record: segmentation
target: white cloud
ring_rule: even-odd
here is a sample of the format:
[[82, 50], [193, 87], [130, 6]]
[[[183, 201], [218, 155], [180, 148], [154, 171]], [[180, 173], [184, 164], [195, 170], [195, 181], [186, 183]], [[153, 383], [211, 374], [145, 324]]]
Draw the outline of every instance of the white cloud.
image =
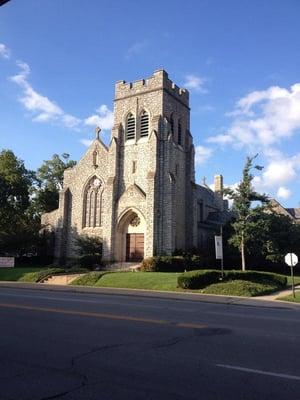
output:
[[2, 43], [0, 43], [0, 57], [2, 57], [6, 59], [9, 59], [10, 57], [11, 52], [9, 48], [5, 45]]
[[97, 115], [96, 113], [90, 116], [84, 120], [85, 125], [94, 127], [98, 126], [103, 130], [109, 130], [113, 127], [114, 117], [113, 113], [107, 106], [103, 104], [97, 109], [96, 110]]
[[19, 60], [16, 65], [19, 67], [19, 73], [9, 78], [14, 82], [22, 89], [22, 94], [19, 99], [20, 103], [29, 111], [33, 113], [33, 121], [40, 122], [56, 121], [64, 126], [72, 129], [77, 128], [81, 122], [78, 118], [66, 113], [53, 101], [34, 90], [28, 80], [28, 77], [30, 73], [30, 69], [29, 65]]
[[300, 154], [293, 157], [276, 159], [269, 162], [265, 168], [260, 176], [255, 176], [253, 180], [253, 184], [255, 188], [259, 191], [275, 189], [278, 190], [280, 186], [283, 186], [289, 183], [296, 181], [299, 174], [300, 168]]
[[80, 139], [79, 142], [85, 146], [88, 147], [92, 144], [93, 141], [88, 139]]
[[198, 164], [205, 164], [212, 155], [213, 151], [212, 149], [204, 146], [203, 146], [200, 145], [195, 147], [195, 163]]
[[140, 41], [135, 43], [129, 47], [125, 55], [125, 58], [128, 60], [135, 56], [136, 55], [140, 54], [142, 51], [146, 46], [147, 45], [146, 41]]
[[202, 77], [194, 75], [190, 74], [192, 75], [186, 75], [185, 77], [185, 81], [183, 85], [185, 88], [203, 93], [207, 93], [207, 91], [204, 87], [205, 82], [206, 84], [206, 79]]
[[65, 126], [69, 128], [77, 128], [81, 122], [82, 121], [78, 118], [74, 116], [67, 114], [65, 114], [62, 116], [62, 120]]
[[[269, 161], [260, 176], [255, 176], [252, 183], [256, 191], [261, 192], [259, 193], [265, 192], [271, 197], [277, 196], [286, 201], [292, 195], [292, 191], [287, 187], [290, 185], [294, 186], [299, 184], [300, 162], [300, 153], [290, 157], [285, 157], [279, 152], [268, 153]], [[273, 154], [274, 158], [271, 158]]]
[[213, 136], [208, 138], [207, 141], [209, 143], [214, 143], [222, 145], [229, 144], [233, 142], [235, 140], [230, 135], [226, 134], [218, 134], [220, 135]]
[[277, 192], [277, 197], [281, 198], [285, 200], [287, 200], [292, 194], [292, 192], [288, 189], [285, 187], [281, 186], [281, 188], [280, 186]]
[[234, 111], [229, 114], [233, 120], [227, 132], [211, 137], [207, 141], [223, 145], [230, 144], [236, 147], [248, 147], [265, 148], [279, 143], [295, 134], [300, 128], [300, 83], [296, 83], [288, 89], [274, 86], [262, 91], [254, 91], [237, 101]]

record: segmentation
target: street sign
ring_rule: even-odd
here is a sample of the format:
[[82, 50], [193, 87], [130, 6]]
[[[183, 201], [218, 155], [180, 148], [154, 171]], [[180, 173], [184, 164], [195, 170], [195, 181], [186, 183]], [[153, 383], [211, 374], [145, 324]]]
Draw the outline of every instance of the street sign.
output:
[[285, 262], [288, 266], [293, 267], [298, 264], [298, 258], [296, 254], [292, 253], [287, 253], [285, 257]]
[[215, 236], [215, 245], [216, 259], [223, 259], [223, 253], [222, 240], [222, 236]]
[[293, 298], [295, 298], [295, 292], [294, 277], [293, 268], [298, 262], [298, 258], [296, 254], [292, 253], [287, 253], [285, 257], [285, 263], [290, 266], [291, 272], [292, 288]]

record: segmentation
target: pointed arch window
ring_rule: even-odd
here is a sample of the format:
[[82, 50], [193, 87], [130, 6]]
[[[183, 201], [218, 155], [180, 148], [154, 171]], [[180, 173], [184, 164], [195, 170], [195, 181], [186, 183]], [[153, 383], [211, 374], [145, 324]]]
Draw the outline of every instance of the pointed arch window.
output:
[[178, 144], [181, 145], [182, 145], [182, 128], [181, 121], [179, 118], [178, 123]]
[[170, 119], [169, 123], [170, 122], [171, 133], [174, 137], [174, 119], [173, 114], [171, 114]]
[[140, 118], [140, 137], [147, 137], [149, 134], [149, 114], [145, 111], [143, 111]]
[[83, 227], [100, 227], [102, 223], [101, 219], [102, 205], [102, 194], [103, 192], [102, 183], [100, 179], [96, 177], [92, 177], [87, 184], [84, 192], [83, 213]]
[[135, 139], [135, 118], [131, 112], [130, 114], [128, 114], [126, 122], [126, 140]]

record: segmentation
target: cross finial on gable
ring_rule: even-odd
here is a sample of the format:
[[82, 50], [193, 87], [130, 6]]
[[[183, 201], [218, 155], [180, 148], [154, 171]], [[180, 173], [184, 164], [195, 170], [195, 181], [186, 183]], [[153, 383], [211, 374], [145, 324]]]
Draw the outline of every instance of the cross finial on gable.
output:
[[100, 139], [100, 135], [101, 129], [98, 125], [95, 129], [96, 137], [96, 139], [100, 140], [98, 139]]

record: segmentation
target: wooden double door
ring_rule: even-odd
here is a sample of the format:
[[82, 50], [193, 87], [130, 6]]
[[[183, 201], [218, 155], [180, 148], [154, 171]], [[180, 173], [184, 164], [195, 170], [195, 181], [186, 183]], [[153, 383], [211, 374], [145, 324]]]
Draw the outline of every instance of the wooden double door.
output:
[[126, 235], [126, 261], [130, 262], [137, 261], [141, 261], [144, 257], [144, 234], [140, 233], [129, 233], [127, 234]]

